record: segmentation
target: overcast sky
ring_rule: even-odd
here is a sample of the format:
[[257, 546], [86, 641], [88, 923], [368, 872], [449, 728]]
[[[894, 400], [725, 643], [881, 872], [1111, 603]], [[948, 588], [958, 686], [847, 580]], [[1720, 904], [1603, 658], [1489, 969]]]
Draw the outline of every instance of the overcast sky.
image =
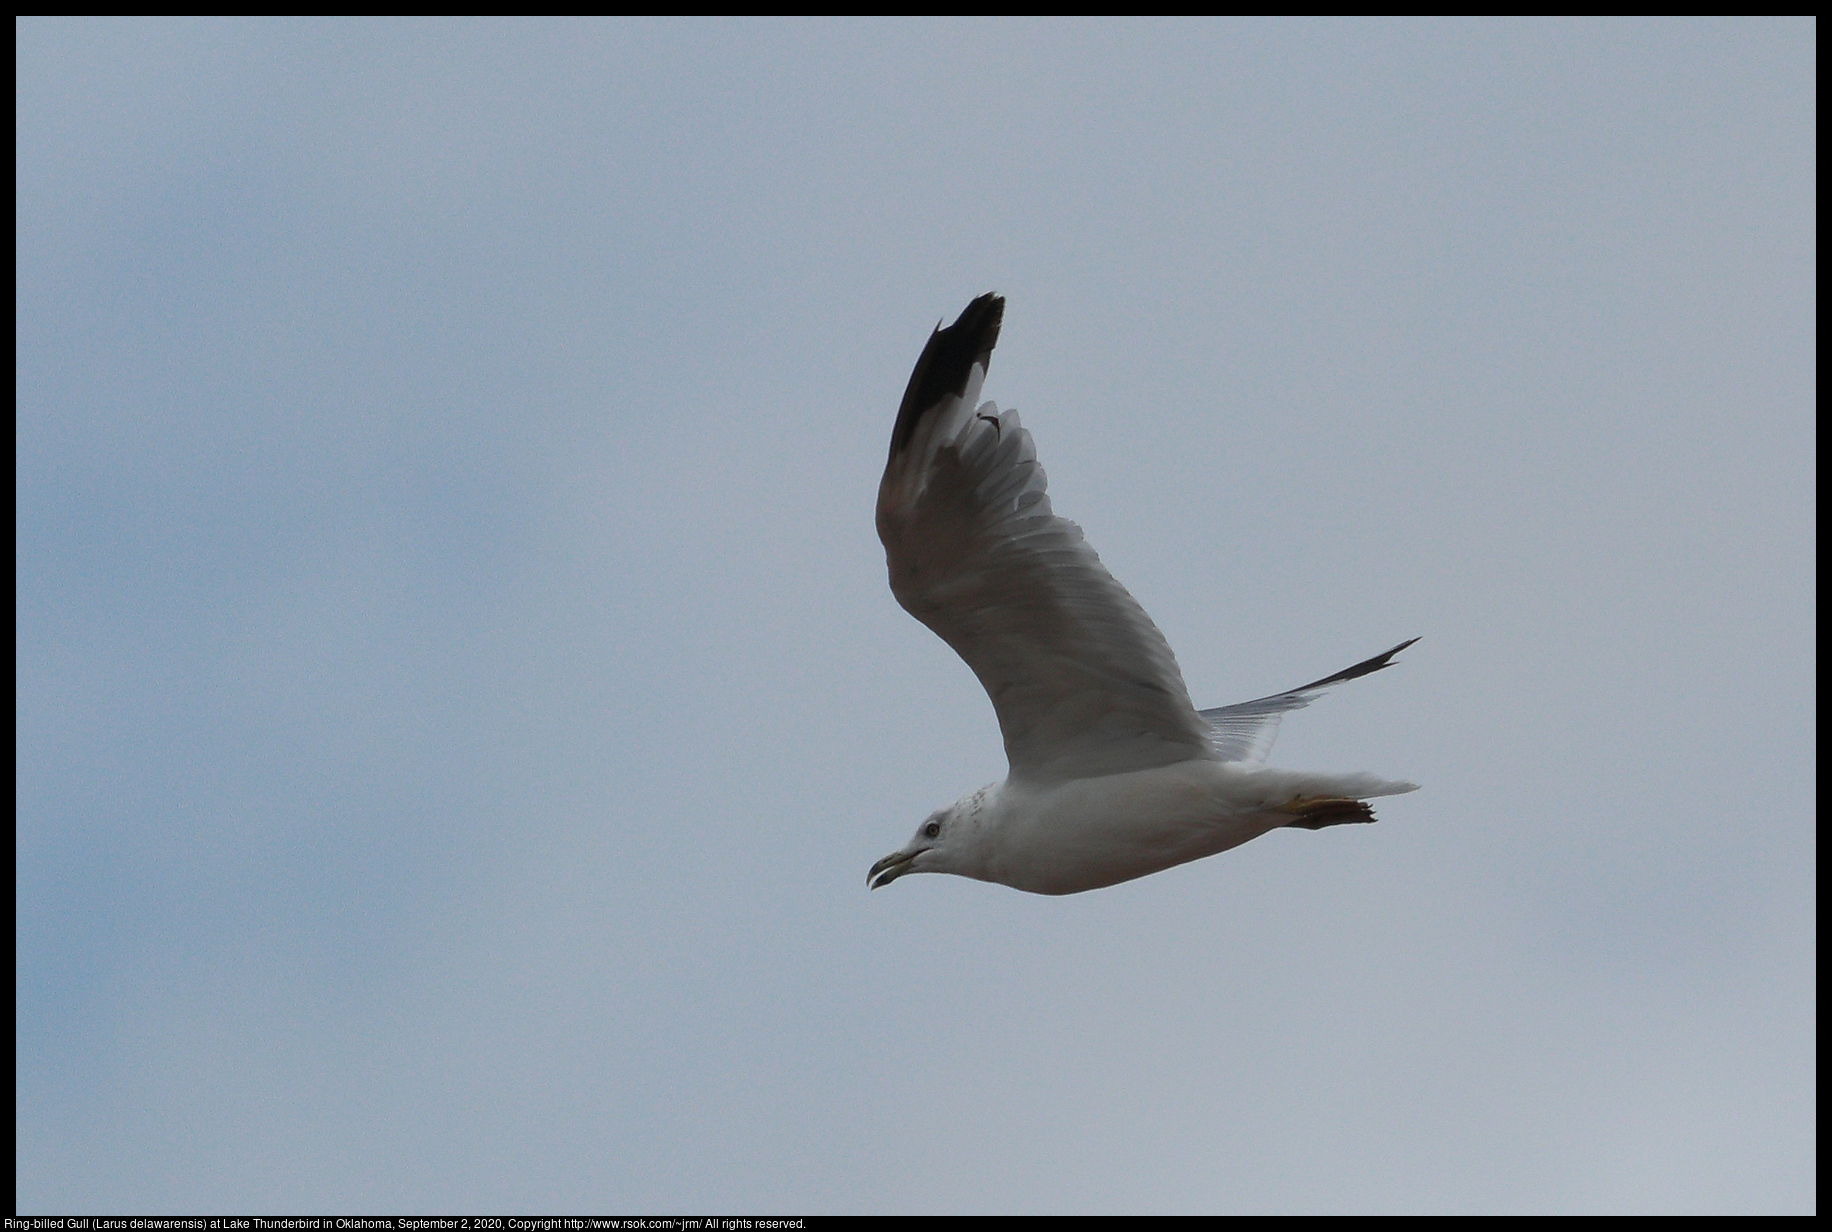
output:
[[[23, 1212], [1812, 1212], [1815, 1199], [1815, 25], [1810, 22], [440, 22], [52, 20], [17, 26], [17, 1208]], [[967, 668], [891, 599], [871, 511], [897, 400], [929, 330], [989, 289], [1010, 301], [985, 396], [1023, 412], [1055, 500], [1165, 631], [1200, 707], [1286, 689], [1419, 635], [1397, 665], [1286, 719], [1273, 764], [1417, 780], [1372, 826], [1275, 833], [1216, 858], [1068, 899], [937, 876], [867, 892], [863, 875], [932, 809], [1005, 772], [993, 711]]]

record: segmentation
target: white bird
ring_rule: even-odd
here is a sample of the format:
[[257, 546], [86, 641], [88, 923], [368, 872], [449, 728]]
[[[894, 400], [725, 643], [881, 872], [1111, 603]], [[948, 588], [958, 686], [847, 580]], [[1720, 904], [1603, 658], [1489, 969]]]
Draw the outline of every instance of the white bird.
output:
[[1380, 670], [1416, 638], [1347, 669], [1288, 692], [1212, 710], [1195, 711], [1171, 649], [1149, 616], [1103, 566], [1076, 524], [1054, 515], [1032, 441], [1015, 412], [977, 401], [1002, 322], [1004, 300], [990, 293], [972, 301], [952, 327], [935, 329], [914, 369], [896, 420], [875, 514], [894, 594], [903, 607], [948, 643], [973, 670], [993, 701], [1009, 762], [1009, 775], [928, 816], [908, 844], [872, 865], [867, 880], [873, 890], [910, 873], [952, 873], [1042, 894], [1068, 894], [1122, 882], [1224, 851], [1281, 826], [1311, 829], [1375, 820], [1365, 799], [1414, 791], [1417, 785], [1363, 775], [1287, 771], [1264, 766], [1281, 714], [1304, 706], [1326, 687]]

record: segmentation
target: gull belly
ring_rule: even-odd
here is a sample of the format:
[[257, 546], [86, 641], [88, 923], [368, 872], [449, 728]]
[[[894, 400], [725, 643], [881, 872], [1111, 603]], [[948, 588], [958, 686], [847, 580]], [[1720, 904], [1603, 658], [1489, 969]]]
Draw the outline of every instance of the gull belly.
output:
[[1228, 850], [1287, 823], [1290, 819], [1271, 811], [1253, 768], [1206, 760], [1192, 760], [1161, 767], [1090, 778], [1040, 783], [1009, 780], [1000, 787], [985, 834], [985, 879], [1039, 894], [1064, 895], [1115, 884]]
[[1037, 893], [1062, 895], [1111, 885], [1225, 851], [1277, 828], [1304, 823], [1306, 816], [1331, 813], [1360, 799], [1415, 791], [1412, 783], [1385, 781], [1368, 774], [1322, 774], [1256, 765], [1197, 759], [1160, 767], [1099, 777], [1042, 783], [1007, 780], [987, 806], [987, 825], [975, 836], [985, 852], [984, 879]]

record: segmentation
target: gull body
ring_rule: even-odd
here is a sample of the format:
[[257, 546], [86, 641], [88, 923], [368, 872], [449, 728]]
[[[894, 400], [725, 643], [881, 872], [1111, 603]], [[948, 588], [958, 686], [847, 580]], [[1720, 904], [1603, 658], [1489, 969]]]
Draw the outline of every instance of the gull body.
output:
[[904, 607], [950, 644], [974, 670], [995, 705], [1010, 765], [1009, 775], [928, 816], [907, 845], [874, 864], [867, 877], [873, 889], [913, 872], [951, 873], [1041, 894], [1068, 894], [1122, 882], [1227, 850], [1279, 827], [1316, 828], [1374, 820], [1366, 799], [1416, 790], [1415, 785], [1368, 775], [1292, 771], [1263, 766], [1282, 713], [1302, 707], [1328, 686], [1383, 669], [1410, 641], [1336, 674], [1280, 694], [1206, 711], [1194, 710], [1172, 652], [1151, 619], [1101, 564], [1075, 524], [1053, 515], [1032, 441], [1016, 415], [977, 400], [1002, 321], [1003, 299], [988, 294], [973, 301], [953, 326], [936, 330], [919, 359], [899, 411], [876, 512], [895, 596]]

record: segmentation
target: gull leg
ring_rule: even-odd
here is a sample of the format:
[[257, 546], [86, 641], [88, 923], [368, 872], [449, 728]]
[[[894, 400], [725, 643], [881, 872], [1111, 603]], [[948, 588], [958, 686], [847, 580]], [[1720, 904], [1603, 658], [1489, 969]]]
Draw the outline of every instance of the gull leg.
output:
[[1275, 811], [1291, 814], [1293, 819], [1285, 824], [1289, 827], [1316, 830], [1339, 824], [1370, 823], [1376, 821], [1371, 808], [1365, 801], [1356, 799], [1323, 797], [1317, 798], [1304, 798], [1300, 797], [1278, 807]]

